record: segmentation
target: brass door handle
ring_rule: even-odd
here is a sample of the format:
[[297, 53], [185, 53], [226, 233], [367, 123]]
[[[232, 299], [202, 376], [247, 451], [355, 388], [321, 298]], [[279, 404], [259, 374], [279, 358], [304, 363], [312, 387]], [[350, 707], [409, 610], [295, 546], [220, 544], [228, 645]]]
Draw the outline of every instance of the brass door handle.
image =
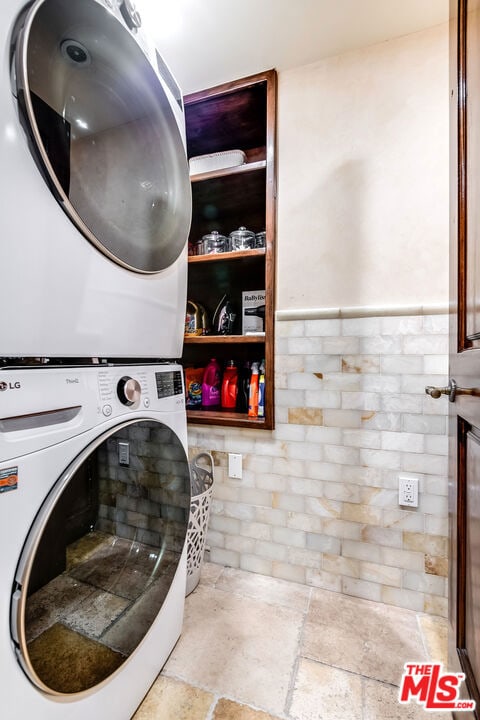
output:
[[453, 378], [449, 381], [449, 385], [445, 387], [427, 386], [424, 391], [433, 398], [437, 399], [441, 397], [441, 395], [447, 395], [450, 402], [455, 402], [456, 396], [460, 394], [463, 395], [480, 396], [480, 389], [476, 388], [459, 388], [455, 380]]

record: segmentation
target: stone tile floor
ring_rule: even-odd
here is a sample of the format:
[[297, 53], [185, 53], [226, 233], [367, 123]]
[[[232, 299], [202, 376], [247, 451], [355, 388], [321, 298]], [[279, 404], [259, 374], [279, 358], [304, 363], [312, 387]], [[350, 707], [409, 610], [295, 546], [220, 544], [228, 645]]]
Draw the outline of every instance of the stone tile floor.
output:
[[199, 586], [186, 600], [184, 631], [168, 661], [134, 716], [134, 720], [451, 720], [450, 713], [428, 713], [414, 703], [402, 707], [396, 700], [404, 662], [431, 660], [446, 662], [446, 621], [440, 618], [242, 571], [206, 563]]

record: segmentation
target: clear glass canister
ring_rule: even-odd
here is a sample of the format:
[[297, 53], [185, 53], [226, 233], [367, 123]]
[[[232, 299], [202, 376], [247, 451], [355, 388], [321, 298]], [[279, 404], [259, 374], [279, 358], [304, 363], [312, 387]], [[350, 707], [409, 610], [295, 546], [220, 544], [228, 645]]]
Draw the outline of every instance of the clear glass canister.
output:
[[225, 236], [220, 234], [216, 229], [207, 234], [202, 237], [204, 252], [206, 254], [222, 253], [228, 250], [228, 240]]
[[255, 233], [247, 229], [242, 225], [238, 230], [232, 231], [229, 236], [230, 238], [230, 248], [235, 251], [251, 249], [255, 247]]
[[197, 240], [194, 246], [194, 250], [193, 254], [196, 255], [200, 255], [204, 254], [204, 244], [203, 239], [199, 239], [201, 240]]
[[267, 232], [263, 231], [256, 234], [255, 248], [265, 248], [266, 246], [266, 233]]

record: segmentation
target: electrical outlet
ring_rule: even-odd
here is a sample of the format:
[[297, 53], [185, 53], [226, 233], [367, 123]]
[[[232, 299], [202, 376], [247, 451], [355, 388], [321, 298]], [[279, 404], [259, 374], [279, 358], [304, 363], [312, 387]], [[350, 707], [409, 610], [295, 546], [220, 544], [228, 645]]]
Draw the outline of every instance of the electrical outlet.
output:
[[399, 506], [418, 507], [418, 478], [415, 478], [399, 475]]
[[242, 479], [242, 455], [240, 454], [228, 453], [228, 476], [231, 478]]

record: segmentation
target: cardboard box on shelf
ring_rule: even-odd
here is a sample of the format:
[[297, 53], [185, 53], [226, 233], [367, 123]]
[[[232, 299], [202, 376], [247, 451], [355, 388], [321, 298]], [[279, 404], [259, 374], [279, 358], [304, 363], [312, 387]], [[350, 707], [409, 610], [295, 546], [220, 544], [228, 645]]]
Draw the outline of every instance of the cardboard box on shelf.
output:
[[264, 334], [265, 328], [265, 290], [259, 290], [257, 291], [246, 291], [242, 292], [242, 335], [260, 335]]

